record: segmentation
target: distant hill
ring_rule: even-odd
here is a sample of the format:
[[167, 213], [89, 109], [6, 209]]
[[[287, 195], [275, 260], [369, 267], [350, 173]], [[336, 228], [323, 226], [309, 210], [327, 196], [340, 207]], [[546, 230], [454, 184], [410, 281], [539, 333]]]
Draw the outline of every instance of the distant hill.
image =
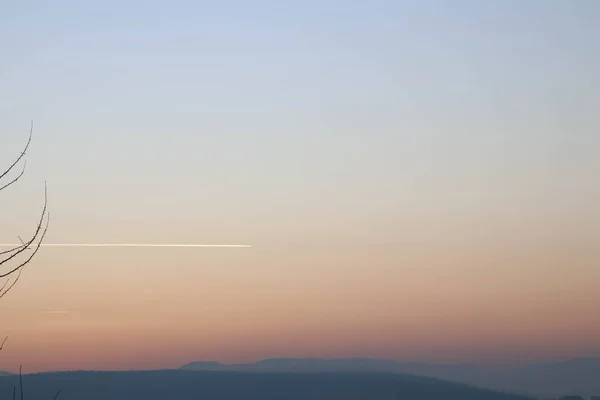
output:
[[[162, 400], [166, 399], [189, 400], [195, 399], [243, 400], [332, 400], [336, 399], [353, 400], [393, 400], [400, 399], [439, 400], [526, 400], [525, 397], [508, 394], [430, 378], [396, 374], [323, 373], [319, 374], [297, 373], [293, 374], [276, 373], [205, 372], [178, 370], [163, 371], [115, 372], [66, 372], [23, 375], [25, 397], [35, 399], [51, 398], [60, 389], [60, 400]], [[18, 385], [18, 376], [0, 377], [0, 398], [11, 398], [13, 385]]]
[[542, 397], [555, 397], [578, 394], [588, 397], [600, 394], [600, 358], [582, 358], [570, 360], [517, 367], [493, 367], [462, 364], [441, 364], [405, 363], [387, 360], [365, 359], [269, 359], [250, 364], [239, 364], [227, 365], [214, 362], [196, 362], [184, 365], [181, 369], [196, 370], [259, 372], [373, 372], [413, 374], [460, 382], [478, 386], [519, 393], [526, 393]]
[[11, 373], [3, 371], [0, 371], [0, 376], [4, 376], [11, 375]]

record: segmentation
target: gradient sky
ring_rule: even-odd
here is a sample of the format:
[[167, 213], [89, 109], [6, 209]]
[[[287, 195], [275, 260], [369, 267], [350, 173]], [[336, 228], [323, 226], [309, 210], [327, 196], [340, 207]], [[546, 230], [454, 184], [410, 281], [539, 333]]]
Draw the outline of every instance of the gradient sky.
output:
[[13, 291], [0, 302], [0, 335], [11, 336], [0, 357], [0, 369], [15, 371], [21, 363], [27, 371], [90, 368], [166, 368], [197, 360], [244, 362], [270, 357], [370, 357], [433, 362], [510, 362], [600, 355], [600, 112], [600, 3], [594, 0], [564, 1], [303, 1], [36, 1], [4, 1], [0, 10], [0, 164], [7, 165], [24, 146], [31, 118], [36, 126], [25, 179], [0, 196], [0, 242], [12, 242], [30, 234], [41, 209], [44, 179], [48, 181], [52, 222], [46, 242], [248, 243], [253, 249], [110, 249], [44, 248]]

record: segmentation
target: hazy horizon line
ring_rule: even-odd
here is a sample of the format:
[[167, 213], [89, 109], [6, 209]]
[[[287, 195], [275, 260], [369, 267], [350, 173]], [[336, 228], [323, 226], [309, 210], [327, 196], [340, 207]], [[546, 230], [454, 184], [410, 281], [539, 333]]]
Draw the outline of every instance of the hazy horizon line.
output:
[[[252, 365], [257, 364], [263, 361], [278, 360], [304, 360], [337, 361], [366, 360], [375, 361], [393, 362], [401, 364], [420, 364], [432, 366], [440, 365], [453, 366], [467, 365], [478, 367], [488, 367], [494, 365], [508, 367], [519, 367], [546, 364], [552, 364], [579, 360], [600, 359], [600, 356], [580, 356], [582, 357], [558, 358], [554, 358], [546, 360], [527, 360], [508, 362], [436, 362], [399, 360], [391, 358], [353, 357], [334, 358], [304, 357], [280, 357], [260, 358], [255, 361], [232, 363], [228, 363], [212, 360], [199, 360], [187, 362], [182, 364], [177, 367], [151, 368], [114, 368], [92, 369], [57, 369], [39, 370], [35, 372], [24, 373], [24, 375], [32, 374], [45, 373], [80, 372], [129, 372], [152, 371], [175, 371], [179, 370], [190, 371], [195, 371], [182, 368], [195, 363], [215, 363], [225, 366], [231, 366]], [[9, 374], [18, 374], [18, 372], [13, 372], [5, 369], [0, 371]], [[202, 373], [202, 370], [197, 371]]]

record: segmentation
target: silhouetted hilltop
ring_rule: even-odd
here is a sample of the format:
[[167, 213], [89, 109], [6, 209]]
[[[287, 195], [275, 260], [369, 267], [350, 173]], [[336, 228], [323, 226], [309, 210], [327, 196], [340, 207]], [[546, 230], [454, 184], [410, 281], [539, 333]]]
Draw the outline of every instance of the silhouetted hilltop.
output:
[[398, 367], [400, 363], [392, 361], [369, 359], [323, 359], [311, 358], [305, 359], [283, 358], [268, 359], [249, 364], [223, 364], [211, 361], [207, 362], [193, 362], [180, 367], [180, 369], [205, 371], [212, 370], [247, 372], [307, 372], [311, 373], [320, 372], [399, 372]]
[[[285, 358], [281, 359], [269, 359], [250, 364], [238, 364], [228, 365], [216, 363], [220, 371], [267, 372], [356, 372], [412, 374], [459, 382], [506, 391], [531, 394], [546, 397], [557, 397], [577, 393], [587, 397], [600, 394], [600, 358], [585, 358], [515, 367], [482, 366], [463, 364], [441, 364], [405, 363], [387, 360], [367, 359], [318, 359], [314, 358], [302, 359]], [[188, 370], [207, 370], [202, 363], [189, 363], [180, 368]]]
[[[32, 374], [23, 376], [26, 398], [36, 399], [50, 398], [60, 389], [60, 400], [162, 400], [166, 399], [189, 400], [195, 399], [244, 400], [310, 400], [314, 399], [379, 400], [411, 399], [428, 400], [527, 400], [523, 397], [430, 378], [396, 374], [323, 373], [319, 374], [295, 373], [266, 373], [206, 372], [175, 370], [162, 371], [116, 372], [67, 372]], [[13, 385], [18, 385], [18, 375], [0, 377], [0, 398], [11, 398]]]

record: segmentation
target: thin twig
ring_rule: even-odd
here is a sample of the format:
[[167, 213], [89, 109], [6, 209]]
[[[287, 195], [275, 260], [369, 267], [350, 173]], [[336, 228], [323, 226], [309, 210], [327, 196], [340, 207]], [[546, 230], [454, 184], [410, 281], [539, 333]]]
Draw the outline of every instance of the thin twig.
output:
[[0, 289], [0, 293], [3, 291], [7, 284], [8, 284], [9, 280], [6, 280]]
[[24, 396], [23, 391], [22, 374], [22, 365], [20, 365], [19, 373], [20, 387], [20, 400], [23, 400]]
[[19, 270], [31, 261], [36, 254], [39, 250], [41, 246], [41, 244], [47, 232], [47, 231], [49, 224], [49, 213], [46, 221], [46, 225], [38, 243], [35, 248], [31, 255], [23, 262], [8, 272], [0, 275], [0, 278], [6, 277]]
[[0, 252], [0, 255], [8, 254], [18, 250], [27, 245], [24, 242], [22, 245], [12, 248], [8, 250], [4, 250]]
[[24, 165], [19, 175], [9, 182], [4, 185], [0, 187], [0, 191], [1, 191], [6, 188], [17, 182], [24, 174], [26, 167], [27, 164], [25, 160]]
[[[47, 185], [45, 182], [44, 197], [44, 205], [40, 219], [34, 234], [32, 238], [27, 242], [18, 250], [8, 257], [0, 261], [0, 266], [8, 262], [24, 251], [28, 249], [31, 245], [37, 238], [44, 224], [44, 218], [47, 213]], [[39, 248], [47, 230], [49, 221], [49, 214], [48, 219], [40, 241], [32, 255], [23, 263], [6, 273], [0, 274], [0, 278], [2, 278], [10, 275], [18, 270], [30, 261], [37, 252]]]
[[[6, 295], [16, 284], [19, 280], [20, 279], [23, 268], [19, 269], [19, 270], [16, 278], [6, 290], [2, 291], [0, 289], [0, 299]], [[8, 284], [8, 279], [3, 286], [3, 289], [6, 285], [7, 282]]]
[[0, 175], [0, 179], [4, 178], [21, 160], [25, 155], [28, 149], [32, 139], [33, 129], [33, 121], [31, 121], [30, 132], [28, 140], [24, 149], [23, 149], [21, 153], [15, 161], [1, 174]]

